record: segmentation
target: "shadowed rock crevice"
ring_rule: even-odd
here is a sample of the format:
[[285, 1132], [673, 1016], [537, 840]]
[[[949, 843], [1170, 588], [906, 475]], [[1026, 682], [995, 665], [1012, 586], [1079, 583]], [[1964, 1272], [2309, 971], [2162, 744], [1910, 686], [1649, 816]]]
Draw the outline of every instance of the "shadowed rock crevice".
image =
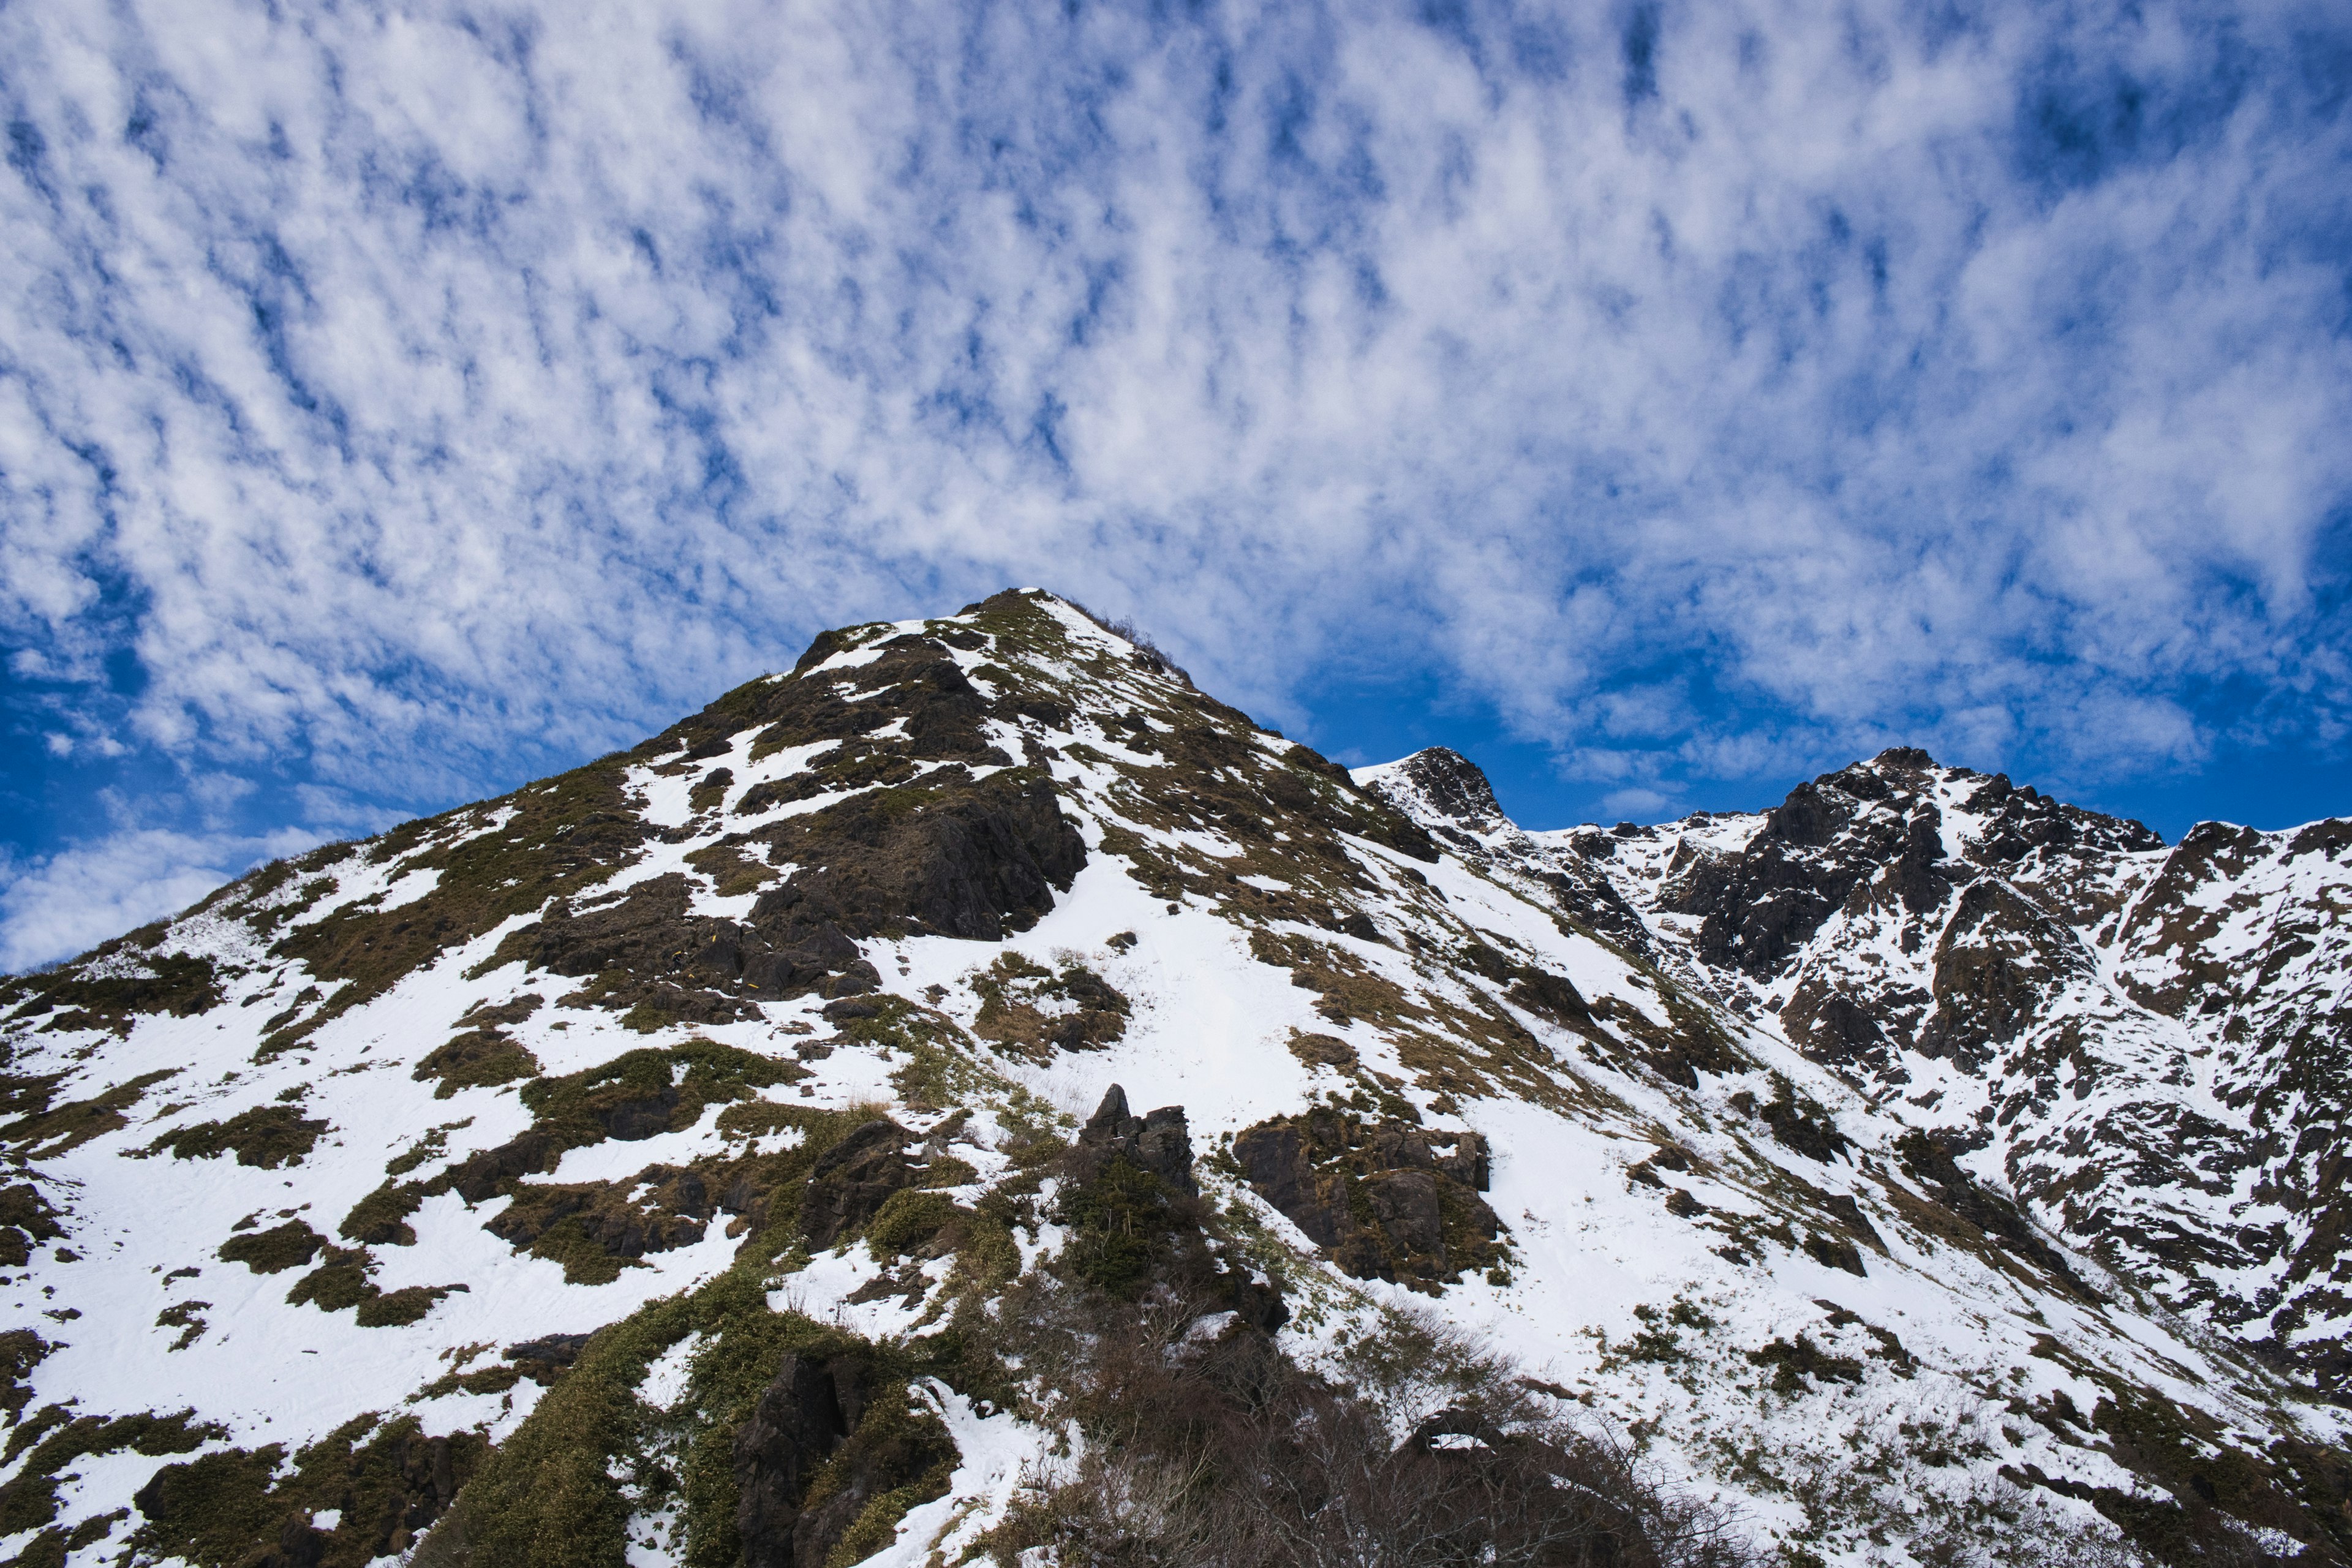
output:
[[936, 1417], [912, 1409], [907, 1382], [887, 1376], [868, 1355], [855, 1350], [828, 1356], [788, 1352], [732, 1438], [730, 1457], [738, 1502], [734, 1521], [743, 1568], [798, 1568], [825, 1564], [838, 1553], [854, 1561], [887, 1542], [890, 1535], [872, 1527], [887, 1517], [888, 1530], [906, 1508], [942, 1494], [958, 1457], [954, 1443]]

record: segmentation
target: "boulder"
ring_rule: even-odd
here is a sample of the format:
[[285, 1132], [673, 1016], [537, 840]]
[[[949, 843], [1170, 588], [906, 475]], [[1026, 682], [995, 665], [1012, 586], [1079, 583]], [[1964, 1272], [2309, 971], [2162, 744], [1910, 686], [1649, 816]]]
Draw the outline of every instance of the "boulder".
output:
[[822, 1250], [869, 1222], [894, 1193], [914, 1184], [919, 1171], [903, 1151], [913, 1134], [888, 1119], [876, 1119], [854, 1130], [815, 1162], [802, 1207], [802, 1228], [811, 1247]]

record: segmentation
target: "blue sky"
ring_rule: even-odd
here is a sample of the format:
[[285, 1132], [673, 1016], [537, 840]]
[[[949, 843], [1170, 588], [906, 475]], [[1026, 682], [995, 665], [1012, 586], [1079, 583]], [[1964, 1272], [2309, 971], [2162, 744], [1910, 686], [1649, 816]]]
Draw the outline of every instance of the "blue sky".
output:
[[486, 794], [634, 740], [848, 620], [940, 611], [1007, 584], [1038, 583], [1144, 625], [1209, 688], [1349, 761], [1444, 740], [1488, 763], [1508, 806], [1535, 826], [1768, 803], [1797, 779], [1899, 742], [2179, 830], [2200, 816], [2273, 826], [2349, 811], [2352, 510], [2352, 16], [2339, 5], [320, 5], [15, 0], [0, 6], [0, 967], [47, 962], [180, 904], [257, 858]]

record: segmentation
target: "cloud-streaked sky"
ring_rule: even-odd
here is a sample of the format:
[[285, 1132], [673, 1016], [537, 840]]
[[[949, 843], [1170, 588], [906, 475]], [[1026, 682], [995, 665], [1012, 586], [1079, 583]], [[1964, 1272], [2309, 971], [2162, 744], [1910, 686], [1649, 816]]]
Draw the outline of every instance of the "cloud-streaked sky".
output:
[[1800, 776], [1902, 741], [2179, 827], [2191, 811], [2265, 824], [2345, 811], [2352, 603], [2352, 15], [2340, 5], [404, 5], [12, 0], [0, 5], [0, 652], [6, 654], [0, 967], [54, 959], [171, 907], [256, 858], [477, 796], [635, 740], [848, 620], [941, 612], [1008, 584], [1041, 584], [1144, 626], [1206, 686], [1350, 761], [1444, 737], [1495, 763], [1507, 802], [1535, 825], [1765, 802]]

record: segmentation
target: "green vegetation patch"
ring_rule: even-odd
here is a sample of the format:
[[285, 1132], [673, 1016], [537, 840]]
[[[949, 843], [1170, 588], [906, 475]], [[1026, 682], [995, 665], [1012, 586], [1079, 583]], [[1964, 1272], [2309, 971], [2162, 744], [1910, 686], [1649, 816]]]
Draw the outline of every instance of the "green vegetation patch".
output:
[[[5, 1410], [11, 1424], [18, 1420], [32, 1394], [29, 1375], [55, 1347], [26, 1328], [0, 1331], [0, 1410]], [[12, 1460], [16, 1451], [13, 1438], [7, 1457]]]
[[270, 1228], [232, 1236], [218, 1250], [218, 1256], [226, 1261], [245, 1263], [255, 1274], [272, 1274], [308, 1265], [326, 1244], [325, 1239], [298, 1218]]
[[[207, 1441], [227, 1436], [219, 1426], [197, 1421], [192, 1409], [166, 1416], [147, 1413], [110, 1418], [91, 1415], [70, 1416], [61, 1407], [51, 1405], [36, 1415], [32, 1426], [43, 1435], [33, 1444], [18, 1472], [0, 1488], [0, 1537], [40, 1529], [52, 1523], [58, 1516], [59, 1479], [70, 1464], [87, 1457], [127, 1451], [156, 1457], [192, 1451]], [[12, 1440], [11, 1456], [21, 1450]]]
[[567, 1148], [595, 1143], [609, 1136], [637, 1137], [694, 1126], [710, 1103], [748, 1100], [759, 1089], [791, 1081], [805, 1073], [795, 1064], [698, 1037], [670, 1047], [646, 1047], [629, 1051], [600, 1066], [560, 1078], [536, 1079], [523, 1087], [520, 1097], [536, 1120], [534, 1129]]
[[960, 1213], [952, 1201], [940, 1193], [908, 1187], [893, 1194], [882, 1205], [867, 1226], [866, 1238], [870, 1250], [878, 1259], [906, 1254], [930, 1241]]
[[1788, 1396], [1804, 1392], [1809, 1385], [1837, 1382], [1860, 1384], [1864, 1378], [1864, 1366], [1860, 1359], [1826, 1352], [1801, 1332], [1793, 1342], [1780, 1338], [1746, 1354], [1750, 1363], [1771, 1369], [1771, 1389]]
[[328, 1244], [323, 1246], [320, 1265], [296, 1281], [286, 1299], [291, 1305], [314, 1304], [328, 1312], [350, 1310], [380, 1291], [368, 1278], [377, 1265], [365, 1249], [348, 1249]]
[[211, 1308], [212, 1303], [202, 1300], [188, 1300], [167, 1308], [158, 1315], [155, 1326], [159, 1328], [175, 1328], [182, 1331], [169, 1349], [175, 1352], [186, 1349], [199, 1338], [209, 1325], [202, 1312]]
[[1121, 1158], [1114, 1158], [1096, 1179], [1066, 1189], [1058, 1205], [1057, 1219], [1074, 1232], [1063, 1258], [1075, 1277], [1113, 1297], [1132, 1298], [1164, 1262], [1181, 1226], [1168, 1186], [1155, 1175]]
[[[127, 1113], [150, 1088], [176, 1075], [179, 1069], [166, 1069], [138, 1076], [92, 1097], [48, 1110], [46, 1092], [41, 1097], [43, 1109], [0, 1128], [0, 1143], [16, 1147], [29, 1161], [52, 1158], [128, 1124]], [[58, 1080], [44, 1080], [51, 1087]]]
[[58, 1222], [58, 1213], [31, 1182], [24, 1182], [0, 1187], [0, 1266], [22, 1268], [29, 1263], [33, 1247], [42, 1243], [66, 1235]]
[[411, 1073], [417, 1081], [437, 1080], [436, 1099], [446, 1099], [464, 1088], [489, 1087], [538, 1076], [540, 1066], [534, 1055], [506, 1034], [503, 1026], [526, 1020], [543, 1000], [534, 993], [507, 1004], [477, 1007], [457, 1021], [462, 1031], [423, 1058]]
[[[281, 1445], [211, 1454], [162, 1468], [137, 1495], [144, 1521], [130, 1539], [134, 1550], [155, 1556], [182, 1558], [203, 1568], [245, 1568], [253, 1563], [294, 1562], [327, 1568], [352, 1568], [409, 1550], [419, 1532], [446, 1509], [480, 1467], [489, 1445], [476, 1432], [428, 1436], [414, 1416], [383, 1421], [373, 1413], [357, 1418], [295, 1454], [290, 1472], [279, 1479], [287, 1452]], [[316, 1512], [338, 1510], [341, 1519], [331, 1532], [310, 1524]]]
[[330, 1127], [326, 1120], [303, 1118], [296, 1107], [273, 1104], [250, 1110], [222, 1121], [201, 1123], [163, 1135], [142, 1152], [149, 1155], [167, 1152], [181, 1160], [209, 1159], [234, 1152], [240, 1165], [271, 1169], [300, 1163]]
[[[622, 1559], [631, 1504], [621, 1492], [625, 1479], [653, 1500], [676, 1499], [682, 1514], [687, 1562], [698, 1568], [734, 1568], [740, 1557], [736, 1438], [788, 1354], [845, 1359], [867, 1391], [855, 1432], [808, 1479], [802, 1512], [834, 1505], [835, 1514], [809, 1528], [816, 1561], [853, 1562], [887, 1543], [907, 1508], [941, 1492], [955, 1458], [952, 1445], [934, 1417], [912, 1413], [909, 1380], [928, 1373], [963, 1383], [973, 1356], [968, 1339], [950, 1333], [899, 1345], [873, 1345], [793, 1312], [770, 1309], [771, 1267], [796, 1245], [799, 1201], [810, 1166], [850, 1131], [874, 1118], [871, 1106], [829, 1111], [751, 1100], [722, 1111], [722, 1129], [736, 1137], [799, 1125], [806, 1133], [799, 1147], [759, 1159], [764, 1189], [740, 1215], [749, 1236], [729, 1271], [687, 1294], [656, 1301], [596, 1334], [418, 1550], [414, 1568], [608, 1568]], [[701, 1335], [685, 1395], [675, 1412], [653, 1412], [635, 1394], [652, 1360], [692, 1335]], [[993, 1278], [1008, 1278], [1019, 1257], [998, 1224], [1008, 1261], [993, 1264]]]
[[359, 1200], [340, 1224], [339, 1232], [344, 1238], [362, 1246], [383, 1245], [413, 1246], [416, 1236], [408, 1220], [430, 1193], [425, 1183], [385, 1183]]
[[364, 1328], [403, 1326], [420, 1321], [436, 1302], [450, 1294], [469, 1289], [462, 1284], [434, 1287], [412, 1286], [386, 1293], [371, 1278], [378, 1265], [366, 1248], [346, 1248], [321, 1242], [318, 1266], [296, 1281], [286, 1298], [290, 1305], [312, 1304], [328, 1312], [354, 1310], [358, 1324]]
[[720, 898], [731, 898], [756, 891], [781, 879], [782, 873], [751, 852], [749, 837], [732, 833], [715, 844], [690, 853], [685, 858], [688, 864], [711, 879], [714, 892]]

